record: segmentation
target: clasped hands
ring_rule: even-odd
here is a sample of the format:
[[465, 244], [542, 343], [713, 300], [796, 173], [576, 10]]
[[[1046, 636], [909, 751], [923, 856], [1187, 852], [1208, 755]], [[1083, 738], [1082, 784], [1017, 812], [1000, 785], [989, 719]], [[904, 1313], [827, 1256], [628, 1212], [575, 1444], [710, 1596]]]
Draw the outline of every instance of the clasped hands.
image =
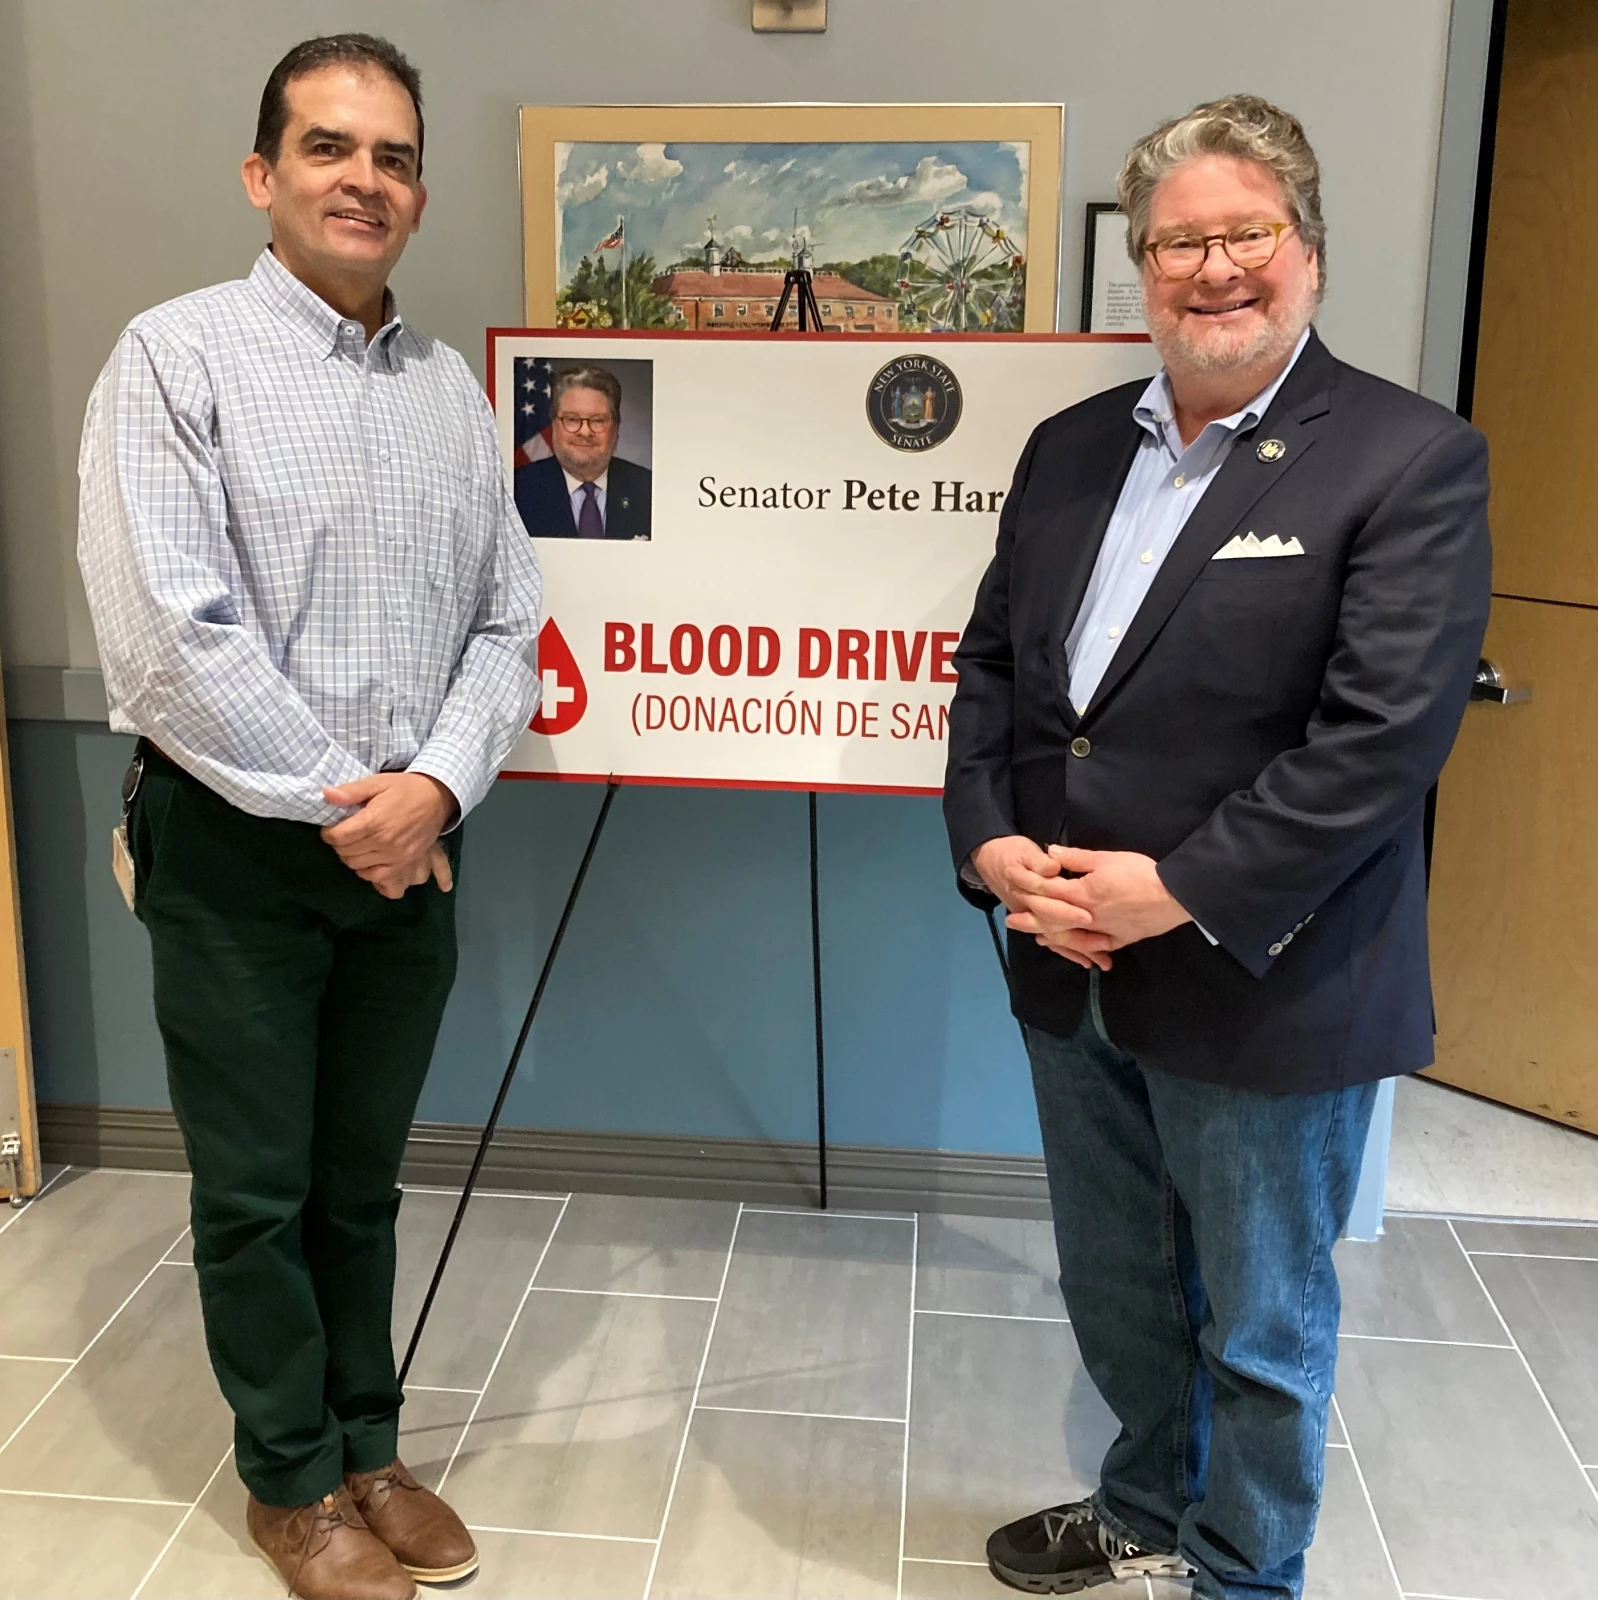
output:
[[970, 862], [994, 895], [1007, 907], [1007, 927], [1034, 936], [1040, 945], [1084, 968], [1110, 971], [1112, 951], [1171, 930], [1193, 920], [1160, 881], [1153, 858], [1132, 852], [1082, 850], [1054, 844], [1045, 850], [1025, 836], [991, 839], [974, 851]]
[[446, 894], [452, 890], [452, 874], [447, 856], [437, 840], [458, 810], [456, 799], [447, 786], [430, 776], [405, 772], [380, 772], [342, 785], [323, 788], [327, 803], [340, 807], [358, 807], [354, 814], [321, 830], [322, 836], [348, 867], [385, 897], [399, 900], [409, 888], [434, 879]]

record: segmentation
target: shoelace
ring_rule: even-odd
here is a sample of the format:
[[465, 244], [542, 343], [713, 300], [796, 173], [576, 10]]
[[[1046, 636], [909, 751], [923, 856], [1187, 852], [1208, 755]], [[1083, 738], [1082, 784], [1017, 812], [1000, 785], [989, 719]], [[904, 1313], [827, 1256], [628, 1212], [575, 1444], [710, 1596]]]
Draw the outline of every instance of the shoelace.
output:
[[1084, 1524], [1096, 1524], [1097, 1541], [1104, 1554], [1114, 1562], [1142, 1552], [1132, 1541], [1119, 1538], [1098, 1521], [1090, 1504], [1085, 1502], [1060, 1511], [1048, 1511], [1044, 1513], [1044, 1529], [1050, 1548], [1056, 1547], [1069, 1527]]
[[403, 1465], [397, 1462], [387, 1468], [382, 1469], [370, 1475], [370, 1481], [365, 1484], [360, 1498], [379, 1507], [397, 1490], [419, 1490], [421, 1486]]
[[328, 1494], [319, 1501], [306, 1520], [306, 1530], [296, 1562], [285, 1593], [292, 1598], [296, 1594], [300, 1573], [312, 1553], [312, 1545], [318, 1531], [324, 1531], [330, 1535], [333, 1529], [340, 1526], [350, 1525], [336, 1494]]

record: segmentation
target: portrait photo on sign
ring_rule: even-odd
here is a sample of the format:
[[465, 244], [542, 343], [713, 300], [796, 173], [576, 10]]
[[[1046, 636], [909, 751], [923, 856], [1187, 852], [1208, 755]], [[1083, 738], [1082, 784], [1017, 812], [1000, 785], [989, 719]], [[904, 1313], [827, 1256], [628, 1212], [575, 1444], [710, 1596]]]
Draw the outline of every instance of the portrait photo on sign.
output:
[[514, 494], [522, 522], [531, 537], [643, 542], [652, 538], [653, 361], [633, 358], [577, 359], [558, 350], [517, 357], [514, 362]]
[[1056, 280], [1061, 111], [1058, 106], [897, 106], [522, 107], [523, 222], [528, 323], [578, 331], [727, 332], [764, 330], [772, 324], [790, 268], [810, 270], [823, 328], [850, 335], [959, 334], [1053, 330]]

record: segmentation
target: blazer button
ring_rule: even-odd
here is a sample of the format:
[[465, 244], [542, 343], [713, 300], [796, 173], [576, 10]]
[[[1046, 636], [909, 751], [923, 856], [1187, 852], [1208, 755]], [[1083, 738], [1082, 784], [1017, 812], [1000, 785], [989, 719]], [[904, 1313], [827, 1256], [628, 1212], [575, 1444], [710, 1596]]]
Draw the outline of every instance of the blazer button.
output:
[[1069, 748], [1072, 755], [1079, 758], [1086, 758], [1091, 752], [1091, 743], [1087, 738], [1079, 736], [1072, 740]]
[[1268, 949], [1268, 955], [1274, 958], [1281, 955], [1284, 949], [1284, 945], [1280, 943], [1273, 943]]

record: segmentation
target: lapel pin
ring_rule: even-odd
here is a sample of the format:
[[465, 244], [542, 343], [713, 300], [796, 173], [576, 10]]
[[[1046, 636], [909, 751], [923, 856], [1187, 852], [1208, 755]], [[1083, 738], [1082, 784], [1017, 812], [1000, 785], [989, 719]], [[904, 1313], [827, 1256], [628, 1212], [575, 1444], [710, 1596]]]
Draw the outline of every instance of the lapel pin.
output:
[[1285, 456], [1287, 448], [1284, 442], [1275, 438], [1269, 438], [1261, 442], [1257, 447], [1257, 456], [1262, 462], [1273, 463], [1280, 460]]

